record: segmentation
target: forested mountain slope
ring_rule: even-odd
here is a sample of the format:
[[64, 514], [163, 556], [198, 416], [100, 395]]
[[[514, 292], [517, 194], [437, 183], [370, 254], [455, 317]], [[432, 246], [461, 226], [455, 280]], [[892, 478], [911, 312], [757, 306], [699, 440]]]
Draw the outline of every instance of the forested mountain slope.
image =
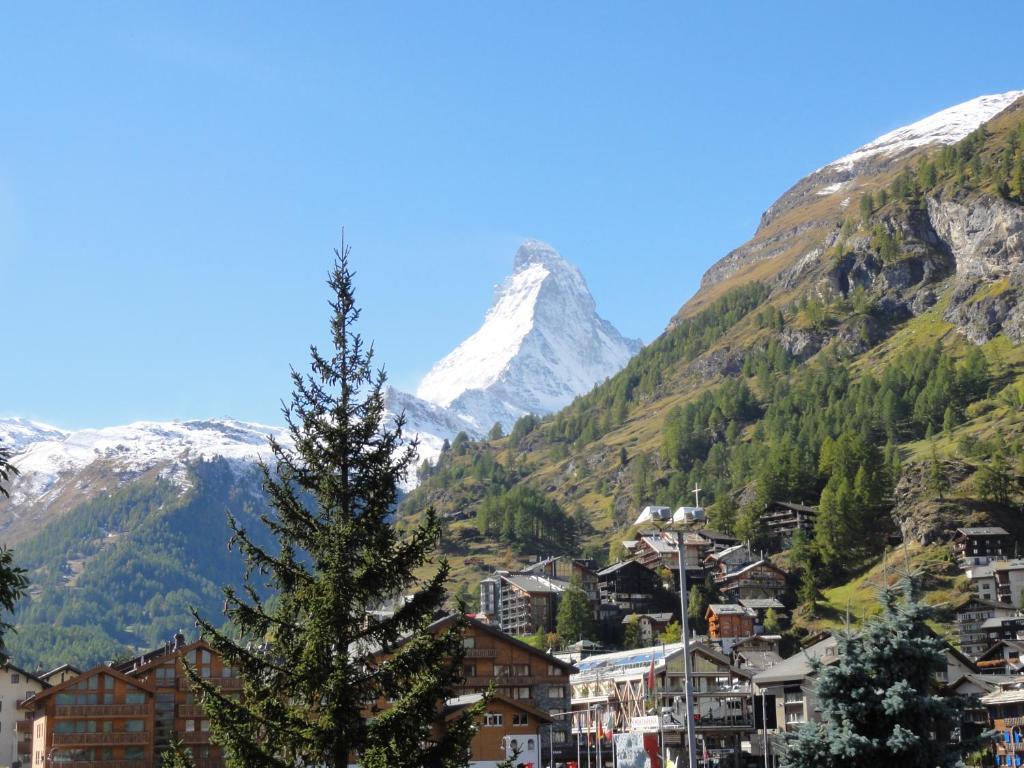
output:
[[402, 508], [410, 516], [432, 503], [453, 517], [447, 544], [467, 585], [510, 554], [495, 555], [497, 542], [510, 544], [520, 554], [583, 548], [595, 553], [613, 553], [642, 503], [685, 504], [695, 483], [704, 488], [712, 524], [758, 542], [763, 535], [758, 517], [766, 500], [785, 499], [821, 505], [816, 534], [794, 560], [797, 577], [813, 588], [842, 583], [876, 561], [886, 543], [906, 536], [921, 545], [943, 540], [958, 525], [992, 519], [1021, 534], [1016, 511], [1018, 471], [1024, 445], [1024, 310], [1019, 302], [1024, 252], [1024, 103], [1015, 92], [985, 102], [995, 117], [966, 136], [963, 123], [931, 140], [906, 142], [829, 165], [798, 183], [766, 213], [755, 238], [710, 269], [698, 294], [680, 310], [665, 333], [632, 359], [624, 370], [549, 419], [523, 418], [507, 438], [486, 443], [457, 442]]

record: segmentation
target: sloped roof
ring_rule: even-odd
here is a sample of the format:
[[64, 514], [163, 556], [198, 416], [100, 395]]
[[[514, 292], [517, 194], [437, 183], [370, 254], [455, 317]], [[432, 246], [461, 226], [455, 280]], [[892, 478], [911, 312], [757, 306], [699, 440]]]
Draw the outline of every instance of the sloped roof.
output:
[[64, 690], [98, 674], [107, 674], [123, 681], [134, 687], [150, 693], [154, 690], [152, 686], [136, 678], [127, 675], [112, 667], [100, 665], [82, 673], [78, 676], [62, 682], [37, 693], [28, 700], [34, 704], [48, 697]]
[[772, 609], [780, 610], [785, 608], [784, 604], [776, 598], [748, 598], [738, 600], [739, 604], [747, 608], [756, 610], [765, 609], [763, 610]]
[[967, 536], [1007, 536], [1010, 534], [1004, 529], [997, 526], [983, 526], [979, 527], [970, 527], [958, 528], [955, 532], [961, 533]]
[[[447, 699], [443, 710], [443, 715], [446, 720], [452, 719], [463, 710], [478, 703], [484, 698], [484, 694], [474, 693]], [[549, 723], [554, 721], [548, 713], [522, 700], [515, 700], [498, 693], [492, 693], [491, 701], [499, 701], [535, 717], [540, 723]]]
[[[572, 674], [576, 669], [573, 664], [564, 661], [542, 650], [536, 648], [510, 635], [491, 625], [472, 618], [467, 618], [468, 624], [473, 627], [498, 638], [532, 654], [543, 658], [553, 665], [558, 666]], [[456, 619], [456, 614], [451, 614], [433, 622], [426, 629], [431, 632], [443, 630]]]
[[754, 675], [753, 680], [756, 685], [761, 686], [793, 680], [800, 680], [810, 675], [812, 671], [812, 661], [824, 658], [827, 650], [836, 647], [837, 639], [831, 635], [785, 659], [773, 667]]

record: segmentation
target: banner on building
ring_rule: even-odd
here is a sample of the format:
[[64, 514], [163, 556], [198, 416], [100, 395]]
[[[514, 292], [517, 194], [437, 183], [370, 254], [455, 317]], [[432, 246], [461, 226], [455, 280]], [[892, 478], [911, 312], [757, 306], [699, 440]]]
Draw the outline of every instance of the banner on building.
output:
[[660, 762], [658, 758], [658, 734], [633, 732], [615, 734], [615, 747], [618, 768], [661, 768]]

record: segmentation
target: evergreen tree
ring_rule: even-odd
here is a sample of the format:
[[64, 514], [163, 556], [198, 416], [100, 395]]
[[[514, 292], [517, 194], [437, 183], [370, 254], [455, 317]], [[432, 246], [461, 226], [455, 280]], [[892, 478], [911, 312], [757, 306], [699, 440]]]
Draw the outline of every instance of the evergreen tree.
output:
[[[295, 448], [270, 440], [274, 466], [263, 465], [264, 485], [276, 514], [262, 517], [277, 543], [273, 549], [262, 547], [232, 519], [233, 538], [248, 565], [245, 593], [225, 588], [225, 613], [237, 635], [216, 629], [211, 620], [195, 615], [203, 635], [244, 681], [242, 698], [232, 698], [191, 669], [187, 672], [209, 718], [212, 737], [224, 747], [228, 765], [237, 768], [313, 765], [331, 768], [359, 761], [365, 768], [463, 767], [478, 710], [472, 709], [451, 724], [444, 736], [432, 740], [431, 728], [461, 673], [463, 621], [461, 617], [446, 631], [433, 634], [427, 629], [445, 600], [449, 567], [443, 559], [428, 578], [413, 575], [432, 562], [441, 527], [434, 510], [427, 510], [422, 524], [401, 535], [391, 524], [397, 485], [415, 461], [416, 445], [403, 442], [401, 417], [391, 426], [385, 423], [383, 372], [372, 369], [372, 354], [353, 327], [360, 313], [355, 304], [347, 248], [343, 247], [327, 282], [333, 292], [330, 329], [334, 348], [328, 356], [311, 346], [311, 374], [292, 373], [294, 392], [284, 414]], [[386, 604], [398, 605], [392, 615], [369, 612]], [[265, 574], [271, 597], [264, 600], [258, 575]]]
[[987, 501], [1005, 505], [1010, 503], [1014, 482], [1009, 466], [1001, 451], [997, 451], [988, 462], [980, 467], [974, 477], [975, 490], [981, 498]]
[[881, 594], [882, 614], [870, 620], [859, 632], [839, 635], [839, 661], [826, 666], [816, 661], [817, 680], [815, 689], [822, 722], [809, 723], [784, 736], [786, 744], [782, 765], [787, 768], [930, 768], [955, 765], [974, 744], [950, 742], [950, 733], [959, 723], [959, 701], [933, 694], [934, 673], [944, 668], [943, 643], [925, 624], [932, 611], [917, 601], [915, 583], [907, 577], [898, 588], [886, 587]]
[[488, 439], [493, 441], [498, 440], [504, 437], [504, 433], [503, 428], [500, 422], [495, 422], [491, 428], [488, 433]]
[[569, 586], [562, 594], [556, 618], [557, 634], [564, 645], [584, 639], [592, 640], [596, 637], [593, 612], [578, 576], [573, 576]]
[[[0, 607], [8, 614], [13, 613], [16, 604], [25, 593], [28, 586], [28, 581], [25, 570], [14, 565], [12, 551], [3, 545], [0, 549]], [[18, 474], [17, 469], [9, 462], [9, 455], [4, 449], [0, 448], [0, 495], [9, 496], [9, 492], [5, 486], [10, 479]], [[11, 623], [4, 621], [0, 621], [0, 664], [7, 662], [8, 656], [4, 650], [3, 635], [12, 628]]]
[[930, 458], [926, 472], [925, 479], [927, 489], [941, 499], [943, 499], [946, 492], [950, 491], [950, 483], [938, 455], [935, 442], [931, 440], [930, 449]]
[[780, 634], [782, 630], [781, 623], [778, 613], [774, 608], [769, 608], [766, 612], [764, 620], [764, 629], [765, 633], [771, 635]]
[[709, 596], [702, 587], [701, 585], [695, 584], [689, 589], [688, 602], [688, 616], [690, 629], [700, 634], [707, 632], [707, 623], [705, 618], [710, 601]]

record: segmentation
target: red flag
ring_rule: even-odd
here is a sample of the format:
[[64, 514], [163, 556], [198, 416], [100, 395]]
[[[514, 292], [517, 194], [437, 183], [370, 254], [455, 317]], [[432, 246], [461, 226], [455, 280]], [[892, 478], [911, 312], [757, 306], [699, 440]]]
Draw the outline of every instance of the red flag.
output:
[[598, 740], [602, 740], [604, 737], [604, 730], [603, 730], [601, 718], [599, 716], [597, 723], [597, 731], [596, 735]]
[[656, 687], [655, 670], [655, 665], [653, 655], [652, 657], [647, 677], [647, 688], [650, 695], [653, 696]]

